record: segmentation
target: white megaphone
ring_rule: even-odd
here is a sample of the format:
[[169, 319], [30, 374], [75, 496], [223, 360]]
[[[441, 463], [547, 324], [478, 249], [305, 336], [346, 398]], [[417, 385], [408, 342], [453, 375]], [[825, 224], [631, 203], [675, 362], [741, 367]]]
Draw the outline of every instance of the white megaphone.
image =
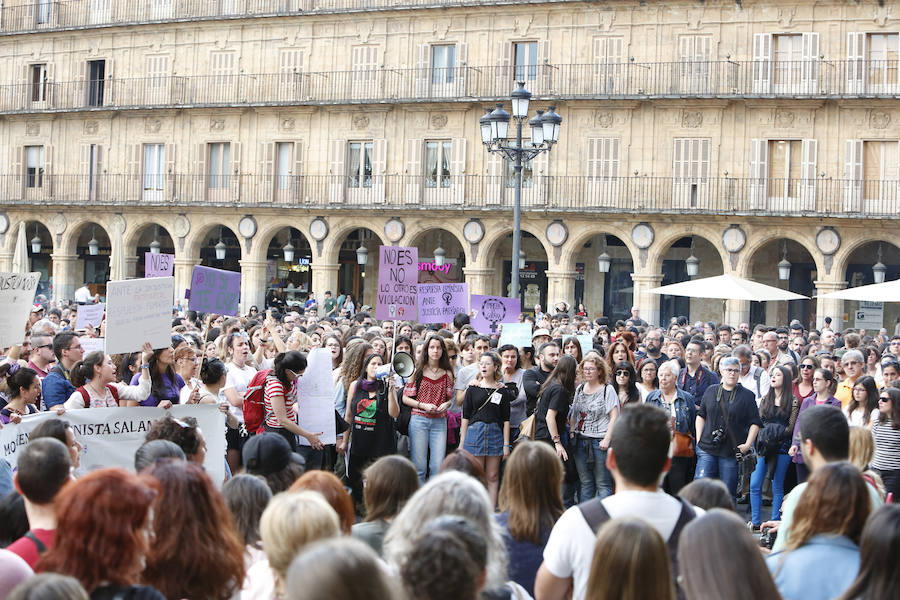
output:
[[415, 366], [413, 358], [409, 353], [403, 352], [397, 352], [394, 356], [392, 362], [392, 366], [395, 372], [404, 378], [409, 377], [414, 371]]

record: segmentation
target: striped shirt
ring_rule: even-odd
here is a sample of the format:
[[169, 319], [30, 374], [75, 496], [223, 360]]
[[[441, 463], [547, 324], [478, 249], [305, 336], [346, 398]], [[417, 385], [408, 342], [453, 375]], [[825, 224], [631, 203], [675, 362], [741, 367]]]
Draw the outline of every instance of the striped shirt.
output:
[[286, 393], [284, 386], [275, 376], [267, 378], [264, 391], [265, 424], [271, 427], [278, 428], [282, 427], [274, 410], [273, 399], [278, 396], [282, 396], [285, 411], [289, 418], [291, 414], [291, 405], [293, 401], [291, 399], [295, 389], [292, 385], [291, 390]]
[[893, 429], [890, 419], [884, 421], [876, 420], [873, 427], [872, 432], [875, 444], [875, 452], [870, 465], [874, 470], [887, 471], [900, 469], [900, 429]]

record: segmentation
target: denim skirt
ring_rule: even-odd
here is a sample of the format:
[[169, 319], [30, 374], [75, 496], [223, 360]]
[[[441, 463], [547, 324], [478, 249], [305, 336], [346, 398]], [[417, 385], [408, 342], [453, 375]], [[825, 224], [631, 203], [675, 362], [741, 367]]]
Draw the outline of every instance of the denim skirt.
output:
[[503, 434], [499, 424], [494, 423], [474, 422], [469, 425], [466, 434], [464, 449], [476, 456], [503, 456]]

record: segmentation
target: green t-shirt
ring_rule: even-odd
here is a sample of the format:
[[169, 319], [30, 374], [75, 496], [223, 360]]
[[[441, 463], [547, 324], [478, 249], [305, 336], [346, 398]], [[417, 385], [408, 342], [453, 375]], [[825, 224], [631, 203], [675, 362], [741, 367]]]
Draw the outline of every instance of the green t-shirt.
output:
[[324, 307], [326, 315], [332, 312], [337, 304], [337, 300], [333, 298], [327, 298], [324, 302]]

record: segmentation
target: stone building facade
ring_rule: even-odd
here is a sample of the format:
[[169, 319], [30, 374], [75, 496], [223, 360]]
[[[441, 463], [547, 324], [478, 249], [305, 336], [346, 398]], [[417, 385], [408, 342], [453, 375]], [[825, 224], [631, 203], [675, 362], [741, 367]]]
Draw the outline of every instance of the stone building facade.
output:
[[[890, 280], [900, 276], [897, 215], [900, 201], [899, 21], [891, 8], [872, 2], [545, 2], [402, 0], [75, 0], [67, 2], [13, 0], [0, 8], [0, 226], [0, 270], [11, 269], [23, 222], [32, 268], [42, 271], [49, 294], [66, 298], [85, 281], [101, 292], [104, 280], [144, 275], [144, 255], [154, 243], [175, 257], [176, 290], [186, 289], [195, 263], [243, 271], [243, 308], [260, 304], [273, 288], [300, 301], [309, 291], [362, 294], [362, 303], [374, 304], [378, 244], [416, 245], [423, 263], [442, 247], [452, 268], [444, 274], [422, 276], [468, 282], [472, 293], [504, 294], [509, 282], [513, 192], [510, 168], [482, 148], [478, 124], [485, 108], [506, 100], [518, 80], [533, 93], [531, 112], [553, 105], [564, 120], [558, 145], [525, 168], [523, 198], [523, 303], [583, 302], [590, 313], [620, 317], [634, 303], [651, 322], [685, 313], [692, 319], [723, 320], [723, 304], [713, 300], [660, 298], [647, 290], [686, 279], [685, 260], [692, 252], [700, 261], [700, 276], [730, 273], [812, 295], [870, 282], [879, 255]], [[777, 323], [792, 317], [816, 326], [826, 316], [852, 325], [856, 303], [817, 299], [786, 304], [728, 302], [725, 320]], [[776, 264], [785, 257], [792, 265], [790, 280], [779, 281]], [[597, 258], [604, 251], [612, 257], [609, 273], [600, 273]], [[370, 251], [366, 268], [356, 262], [361, 244]], [[889, 304], [883, 313], [886, 327], [899, 315]], [[226, 246], [226, 259], [216, 259], [217, 243]]]

